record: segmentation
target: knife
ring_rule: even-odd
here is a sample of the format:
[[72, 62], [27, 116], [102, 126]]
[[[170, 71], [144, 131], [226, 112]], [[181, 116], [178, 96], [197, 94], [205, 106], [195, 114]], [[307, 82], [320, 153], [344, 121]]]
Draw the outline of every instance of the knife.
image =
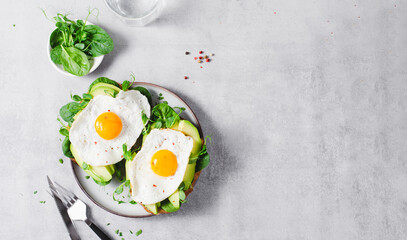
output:
[[67, 212], [67, 208], [64, 205], [59, 197], [55, 195], [56, 189], [49, 177], [47, 176], [49, 186], [51, 190], [52, 195], [55, 201], [62, 218], [68, 231], [69, 235], [72, 240], [80, 240], [80, 238]]

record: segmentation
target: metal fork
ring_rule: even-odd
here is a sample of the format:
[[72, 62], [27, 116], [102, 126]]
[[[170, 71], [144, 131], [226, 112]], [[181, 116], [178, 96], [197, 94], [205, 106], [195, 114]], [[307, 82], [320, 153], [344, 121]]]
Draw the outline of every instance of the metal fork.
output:
[[54, 182], [57, 188], [57, 192], [54, 192], [56, 196], [60, 198], [68, 210], [67, 211], [70, 218], [74, 221], [83, 221], [98, 235], [100, 239], [105, 240], [112, 240], [108, 236], [91, 221], [88, 216], [88, 210], [87, 205], [74, 194], [55, 182]]

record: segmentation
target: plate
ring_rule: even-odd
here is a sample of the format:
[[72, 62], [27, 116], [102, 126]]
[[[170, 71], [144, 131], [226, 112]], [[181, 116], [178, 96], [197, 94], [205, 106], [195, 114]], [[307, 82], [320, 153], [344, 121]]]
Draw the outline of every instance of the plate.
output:
[[[87, 179], [86, 176], [88, 176], [77, 164], [71, 161], [71, 165], [74, 176], [79, 186], [88, 198], [98, 206], [109, 212], [120, 216], [133, 218], [155, 216], [145, 211], [142, 206], [137, 204], [133, 205], [127, 202], [120, 204], [113, 200], [113, 194], [115, 190], [121, 183], [114, 177], [110, 183], [105, 186], [101, 186], [95, 183], [91, 178]], [[183, 107], [187, 110], [181, 113], [180, 118], [188, 120], [196, 126], [201, 136], [203, 136], [201, 127], [197, 118], [192, 109], [188, 105], [187, 103], [174, 93], [163, 87], [154, 84], [142, 82], [135, 82], [132, 86], [141, 86], [147, 89], [152, 94], [152, 105], [154, 106], [158, 103], [165, 101], [172, 107]], [[163, 99], [159, 100], [160, 94], [162, 94]]]
[[[75, 77], [79, 77], [77, 76], [72, 74], [64, 70], [64, 68], [62, 64], [56, 64], [52, 61], [51, 56], [51, 52], [52, 48], [51, 48], [49, 39], [48, 38], [47, 51], [48, 57], [50, 61], [52, 66], [59, 72], [67, 76]], [[104, 59], [104, 55], [96, 57], [93, 57], [90, 59], [89, 60], [91, 67], [89, 71], [85, 76], [91, 73], [97, 69], [103, 60]], [[94, 25], [94, 24], [88, 21], [87, 21], [86, 25]], [[77, 20], [76, 18], [75, 21]]]

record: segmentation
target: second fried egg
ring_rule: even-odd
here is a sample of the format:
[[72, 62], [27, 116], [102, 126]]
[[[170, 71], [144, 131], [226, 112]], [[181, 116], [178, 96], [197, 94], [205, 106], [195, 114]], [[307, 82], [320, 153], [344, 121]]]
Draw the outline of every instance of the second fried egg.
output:
[[193, 146], [193, 142], [192, 138], [178, 131], [169, 129], [153, 129], [146, 138], [141, 149], [129, 164], [127, 174], [130, 181], [132, 198], [137, 202], [144, 204], [151, 204], [159, 202], [165, 199], [175, 192], [183, 180], [188, 163], [190, 154]]

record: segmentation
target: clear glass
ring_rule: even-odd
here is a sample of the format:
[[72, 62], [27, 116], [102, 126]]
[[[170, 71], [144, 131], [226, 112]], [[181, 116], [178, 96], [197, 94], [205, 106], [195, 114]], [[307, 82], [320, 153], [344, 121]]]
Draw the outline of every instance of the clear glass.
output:
[[104, 0], [109, 8], [124, 21], [127, 25], [132, 26], [141, 27], [146, 25], [158, 18], [162, 11], [164, 7], [164, 0]]

